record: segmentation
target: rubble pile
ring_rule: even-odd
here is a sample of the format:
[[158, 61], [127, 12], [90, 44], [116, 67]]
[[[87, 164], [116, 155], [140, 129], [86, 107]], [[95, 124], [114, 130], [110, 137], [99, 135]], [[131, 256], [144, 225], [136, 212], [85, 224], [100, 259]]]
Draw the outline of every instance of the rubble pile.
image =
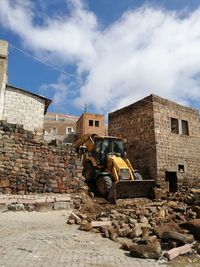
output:
[[200, 228], [200, 190], [190, 189], [186, 191], [179, 192], [172, 194], [168, 194], [162, 195], [162, 199], [151, 200], [146, 198], [141, 198], [118, 200], [116, 205], [111, 204], [104, 199], [91, 197], [86, 194], [79, 195], [74, 197], [74, 206], [75, 210], [68, 219], [68, 224], [78, 224], [80, 230], [89, 231], [97, 233], [101, 233], [103, 237], [110, 239], [121, 244], [121, 248], [130, 251], [130, 255], [134, 257], [159, 259], [162, 255], [169, 260], [181, 255], [195, 251], [199, 254]]

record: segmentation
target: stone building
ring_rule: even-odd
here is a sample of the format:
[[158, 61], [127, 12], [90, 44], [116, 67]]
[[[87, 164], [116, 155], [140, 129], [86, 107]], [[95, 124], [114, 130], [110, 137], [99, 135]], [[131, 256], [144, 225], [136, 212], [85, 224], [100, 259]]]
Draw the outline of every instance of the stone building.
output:
[[106, 127], [104, 123], [104, 115], [88, 113], [84, 112], [80, 117], [77, 122], [77, 133], [78, 137], [80, 137], [86, 134], [92, 134], [105, 135], [106, 133]]
[[171, 191], [176, 191], [179, 186], [186, 184], [200, 185], [200, 114], [198, 110], [183, 106], [155, 95], [150, 95], [142, 100], [109, 114], [109, 134], [124, 138], [127, 149], [127, 154], [135, 168], [137, 168], [144, 178], [149, 179], [154, 179], [163, 187], [167, 188]]
[[44, 139], [48, 141], [56, 139], [60, 140], [65, 143], [69, 143], [74, 142], [77, 137], [76, 132], [76, 125], [78, 118], [77, 116], [76, 116], [65, 114], [52, 113], [48, 112], [44, 117]]
[[0, 40], [0, 120], [4, 120], [10, 123], [22, 124], [26, 130], [34, 131], [34, 130], [42, 132], [43, 128], [43, 119], [48, 107], [51, 102], [52, 101], [44, 97], [14, 86], [8, 85], [8, 44], [6, 41]]

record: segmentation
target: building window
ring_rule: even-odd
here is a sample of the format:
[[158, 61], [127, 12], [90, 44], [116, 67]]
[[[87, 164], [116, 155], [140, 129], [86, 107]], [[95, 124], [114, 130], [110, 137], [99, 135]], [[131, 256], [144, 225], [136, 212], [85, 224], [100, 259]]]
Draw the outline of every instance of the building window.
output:
[[179, 128], [178, 119], [172, 118], [171, 119], [171, 132], [174, 133], [179, 134]]
[[95, 119], [95, 127], [99, 127], [99, 121], [96, 121]]
[[178, 171], [181, 173], [185, 172], [185, 166], [180, 164], [179, 166], [178, 164]]
[[189, 132], [188, 121], [183, 120], [181, 121], [182, 123], [182, 134], [185, 135], [189, 135]]
[[51, 128], [51, 134], [56, 135], [57, 131], [58, 130], [54, 127], [55, 128]]
[[75, 131], [73, 131], [73, 127], [67, 127], [66, 130], [66, 134], [71, 134]]
[[89, 126], [93, 126], [93, 120], [89, 120]]

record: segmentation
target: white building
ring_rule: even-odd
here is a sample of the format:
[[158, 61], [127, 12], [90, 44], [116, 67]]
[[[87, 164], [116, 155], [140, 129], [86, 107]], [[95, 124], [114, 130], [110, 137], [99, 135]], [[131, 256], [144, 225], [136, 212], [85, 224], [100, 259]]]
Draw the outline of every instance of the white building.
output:
[[10, 123], [19, 124], [23, 124], [24, 129], [32, 131], [43, 131], [43, 125], [44, 115], [47, 111], [48, 107], [51, 102], [52, 101], [44, 97], [14, 86], [8, 85], [8, 44], [6, 41], [0, 40], [0, 120], [5, 120]]

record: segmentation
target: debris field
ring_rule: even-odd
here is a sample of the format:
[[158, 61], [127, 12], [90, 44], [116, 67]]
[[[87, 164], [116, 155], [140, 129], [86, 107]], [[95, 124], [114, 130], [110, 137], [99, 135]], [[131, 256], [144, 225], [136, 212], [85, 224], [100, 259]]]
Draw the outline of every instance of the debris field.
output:
[[116, 204], [112, 204], [102, 198], [98, 198], [94, 197], [93, 193], [83, 193], [73, 196], [74, 210], [71, 214], [67, 222], [69, 224], [78, 224], [80, 230], [100, 233], [104, 238], [108, 238], [115, 242], [119, 242], [124, 250], [130, 251], [130, 255], [134, 257], [172, 260], [178, 256], [194, 253], [200, 262], [200, 189], [190, 188], [185, 188], [181, 191], [174, 193], [167, 193], [159, 189], [156, 193], [156, 199], [152, 200], [146, 198], [124, 199], [119, 199]]

